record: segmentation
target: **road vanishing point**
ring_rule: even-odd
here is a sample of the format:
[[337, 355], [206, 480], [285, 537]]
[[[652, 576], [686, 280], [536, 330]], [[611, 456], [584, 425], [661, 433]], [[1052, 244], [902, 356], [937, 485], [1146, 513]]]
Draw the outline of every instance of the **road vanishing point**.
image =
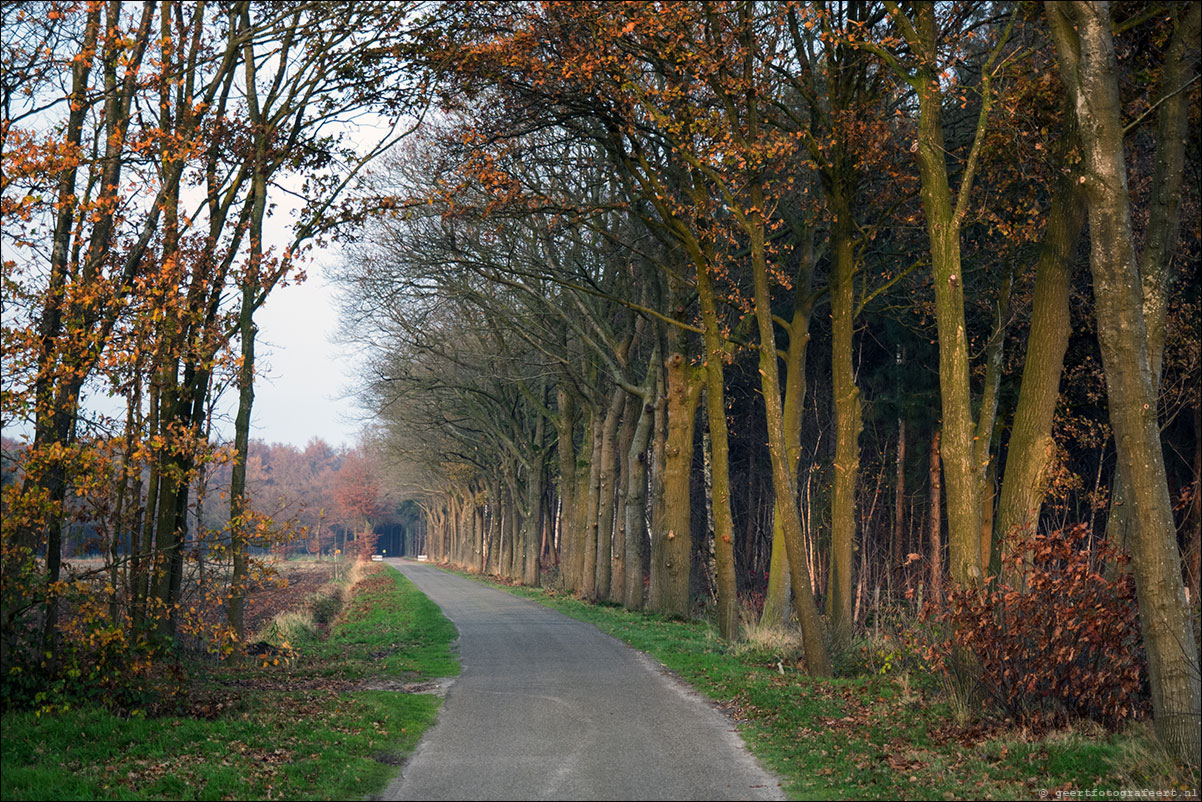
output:
[[438, 605], [458, 629], [462, 672], [450, 687], [436, 723], [381, 798], [389, 800], [784, 800], [778, 779], [764, 770], [745, 748], [731, 721], [651, 658], [586, 624], [544, 607], [422, 563], [390, 558], [389, 562]]

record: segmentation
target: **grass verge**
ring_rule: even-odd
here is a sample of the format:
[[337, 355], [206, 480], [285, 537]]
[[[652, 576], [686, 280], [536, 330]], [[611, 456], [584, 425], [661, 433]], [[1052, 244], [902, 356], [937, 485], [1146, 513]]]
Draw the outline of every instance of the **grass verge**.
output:
[[948, 694], [933, 677], [906, 668], [866, 666], [831, 680], [814, 680], [798, 670], [795, 638], [726, 644], [706, 621], [684, 621], [628, 611], [612, 605], [591, 605], [552, 590], [517, 587], [481, 580], [589, 623], [657, 659], [734, 719], [749, 749], [780, 778], [790, 799], [1063, 799], [1087, 796], [1106, 798], [1197, 798], [1199, 778], [1183, 774], [1166, 759], [1146, 723], [1138, 723], [1115, 735], [1087, 725], [1037, 736], [999, 721], [977, 720], [958, 725]]
[[5, 799], [357, 799], [382, 791], [434, 718], [441, 700], [432, 695], [383, 690], [459, 673], [450, 646], [456, 631], [440, 610], [394, 569], [374, 565], [345, 593], [346, 603], [325, 635], [285, 619], [290, 632], [309, 632], [298, 640], [249, 663], [208, 665], [195, 669], [187, 707], [176, 716], [120, 718], [100, 709], [75, 709], [59, 714], [9, 713], [3, 717], [1, 796]]

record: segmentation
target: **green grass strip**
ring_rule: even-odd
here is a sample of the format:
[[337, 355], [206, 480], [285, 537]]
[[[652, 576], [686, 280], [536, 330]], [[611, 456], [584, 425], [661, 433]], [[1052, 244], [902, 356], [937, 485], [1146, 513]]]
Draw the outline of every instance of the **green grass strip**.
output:
[[212, 718], [176, 716], [154, 718], [118, 717], [100, 709], [73, 709], [61, 714], [10, 713], [3, 717], [1, 793], [5, 800], [140, 799], [349, 799], [380, 793], [397, 773], [397, 767], [435, 719], [441, 699], [432, 695], [360, 689], [363, 684], [413, 682], [458, 674], [458, 664], [449, 647], [457, 634], [438, 608], [397, 571], [389, 569], [360, 583], [327, 640], [297, 644], [298, 658], [289, 666], [219, 666], [204, 678], [199, 694], [216, 699]]

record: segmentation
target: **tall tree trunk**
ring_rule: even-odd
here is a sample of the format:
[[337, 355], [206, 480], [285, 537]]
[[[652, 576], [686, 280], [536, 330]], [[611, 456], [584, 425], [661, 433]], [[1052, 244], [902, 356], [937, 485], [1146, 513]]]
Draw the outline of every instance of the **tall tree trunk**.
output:
[[504, 507], [502, 499], [502, 486], [500, 480], [495, 480], [490, 487], [490, 497], [491, 519], [489, 535], [489, 544], [487, 564], [487, 573], [496, 576], [501, 576], [501, 561], [504, 515]]
[[562, 585], [565, 592], [574, 593], [579, 589], [579, 577], [574, 568], [577, 564], [575, 557], [579, 550], [576, 507], [577, 503], [576, 483], [577, 471], [574, 439], [575, 399], [562, 384], [557, 391], [557, 402], [558, 414], [557, 421], [558, 489], [561, 502], [560, 517], [560, 560]]
[[[159, 634], [165, 640], [174, 636], [176, 624], [176, 605], [182, 585], [183, 559], [187, 528], [186, 514], [190, 490], [189, 476], [194, 468], [190, 444], [181, 442], [185, 432], [194, 437], [200, 432], [193, 419], [191, 401], [196, 392], [197, 371], [188, 351], [191, 344], [189, 335], [195, 312], [190, 292], [188, 300], [176, 314], [177, 319], [165, 326], [170, 372], [164, 371], [164, 385], [159, 397], [165, 408], [160, 414], [160, 432], [168, 446], [164, 458], [168, 468], [160, 474], [160, 502], [155, 535], [160, 564], [156, 564], [153, 593], [162, 612], [157, 622]], [[161, 130], [173, 136], [165, 136], [159, 152], [159, 169], [164, 176], [170, 173], [179, 155], [171, 141], [175, 137], [188, 141], [186, 113], [173, 118], [172, 88], [180, 72], [172, 32], [172, 11], [179, 9], [173, 2], [164, 2], [160, 16], [160, 37], [164, 44], [159, 123]], [[180, 250], [180, 188], [176, 183], [157, 203], [163, 214], [162, 257], [165, 266], [170, 266], [168, 281], [174, 283], [185, 277]], [[93, 258], [99, 261], [104, 245], [93, 242]], [[110, 180], [116, 181], [119, 170], [114, 170]], [[199, 390], [202, 399], [206, 388]]]
[[526, 502], [527, 512], [522, 522], [521, 543], [521, 575], [523, 584], [532, 587], [539, 587], [541, 582], [540, 561], [543, 488], [543, 466], [540, 461], [531, 467], [526, 489]]
[[667, 377], [666, 422], [663, 475], [664, 503], [661, 561], [652, 563], [651, 570], [660, 577], [652, 583], [660, 588], [659, 606], [650, 608], [655, 612], [683, 617], [688, 616], [692, 545], [691, 530], [691, 478], [694, 449], [694, 432], [698, 403], [703, 385], [694, 374], [681, 352], [669, 354], [666, 364]]
[[[67, 299], [68, 263], [75, 223], [78, 163], [71, 159], [56, 178], [56, 214], [51, 243], [50, 275], [38, 326], [39, 345], [34, 390], [34, 438], [31, 448], [35, 454], [54, 447], [64, 451], [73, 430], [78, 404], [78, 392], [56, 392], [56, 378], [61, 375], [72, 376], [59, 362]], [[43, 468], [31, 470], [25, 478], [22, 495], [27, 496], [36, 488], [45, 492], [48, 501], [46, 517], [41, 521], [31, 521], [17, 537], [18, 542], [28, 548], [28, 560], [33, 561], [44, 533], [46, 549], [45, 571], [47, 584], [52, 587], [60, 580], [64, 505], [66, 498], [66, 470], [60, 455]], [[88, 101], [89, 83], [100, 25], [100, 8], [98, 4], [89, 9], [81, 51], [72, 63], [72, 84], [69, 113], [64, 138], [65, 150], [79, 149], [82, 141], [82, 128], [90, 106]], [[58, 602], [54, 595], [47, 597], [43, 627], [43, 650], [57, 657]], [[74, 382], [69, 378], [64, 384], [83, 383], [82, 377]]]
[[599, 488], [603, 431], [603, 419], [594, 411], [591, 423], [591, 455], [589, 465], [587, 502], [585, 508], [583, 552], [581, 597], [588, 600], [596, 600], [596, 588], [597, 572]]
[[598, 488], [596, 567], [596, 576], [593, 600], [604, 600], [609, 598], [612, 567], [613, 528], [615, 517], [615, 500], [617, 457], [617, 432], [627, 393], [620, 387], [615, 387], [604, 421], [602, 431]]
[[[1165, 54], [1160, 91], [1155, 159], [1144, 249], [1139, 263], [1143, 313], [1147, 333], [1152, 385], [1159, 399], [1169, 289], [1176, 276], [1171, 264], [1178, 245], [1183, 177], [1185, 173], [1185, 149], [1189, 140], [1188, 97], [1184, 90], [1196, 73], [1201, 7], [1191, 4], [1170, 4], [1169, 11], [1174, 23], [1174, 30]], [[1133, 526], [1134, 502], [1131, 490], [1120, 465], [1116, 470], [1109, 518], [1106, 531], [1108, 540], [1121, 551], [1128, 550], [1128, 538]]]
[[[941, 113], [942, 97], [931, 78], [923, 82], [928, 88], [920, 91], [922, 113], [919, 129], [919, 159], [922, 176], [922, 193], [931, 248], [939, 349], [940, 390], [943, 416], [941, 444], [943, 467], [947, 474], [949, 535], [952, 580], [958, 584], [975, 584], [981, 577], [979, 488], [973, 457], [974, 424], [969, 383], [969, 361], [960, 258], [959, 227], [952, 224], [953, 210], [947, 179]], [[932, 42], [934, 35], [932, 10], [931, 29]]]
[[658, 378], [661, 372], [658, 340], [649, 361], [642, 388], [642, 396], [635, 398], [636, 403], [633, 429], [623, 456], [625, 461], [624, 480], [625, 486], [623, 515], [625, 519], [624, 560], [623, 586], [621, 590], [621, 603], [628, 609], [635, 610], [642, 609], [644, 602], [643, 554], [646, 537], [646, 503], [648, 452], [655, 409], [654, 403]]
[[[474, 561], [473, 553], [474, 543], [474, 521], [472, 491], [469, 486], [462, 489], [456, 515], [457, 557], [459, 567], [463, 570], [472, 570]], [[365, 523], [365, 534], [370, 534], [370, 530]]]
[[915, 75], [906, 77], [917, 93], [920, 108], [916, 148], [931, 256], [939, 350], [940, 391], [942, 410], [942, 463], [946, 475], [949, 555], [951, 580], [958, 585], [977, 585], [983, 577], [980, 541], [980, 487], [983, 467], [975, 462], [979, 449], [974, 446], [978, 433], [972, 413], [969, 358], [960, 244], [961, 226], [967, 208], [984, 133], [993, 99], [990, 87], [991, 74], [1011, 29], [1008, 25], [981, 71], [981, 105], [972, 146], [965, 164], [954, 204], [951, 191], [943, 131], [942, 109], [944, 100], [938, 73], [940, 58], [935, 3], [915, 3], [913, 23], [897, 5], [890, 4], [890, 13], [916, 57]]
[[648, 610], [659, 611], [663, 609], [662, 598], [664, 572], [661, 568], [665, 562], [664, 554], [666, 539], [665, 467], [667, 444], [667, 400], [664, 371], [660, 367], [657, 371], [652, 441], [650, 450], [651, 472], [651, 525], [649, 534], [650, 550], [648, 557], [648, 577], [645, 604]]
[[1162, 371], [1170, 288], [1177, 276], [1173, 264], [1179, 241], [1183, 180], [1187, 173], [1186, 155], [1190, 142], [1190, 98], [1185, 89], [1198, 77], [1199, 37], [1202, 32], [1202, 5], [1195, 3], [1176, 3], [1168, 7], [1174, 30], [1165, 54], [1160, 90], [1158, 98], [1157, 139], [1147, 231], [1143, 250], [1139, 260], [1139, 272], [1153, 388], [1158, 394]]
[[[575, 488], [575, 500], [576, 516], [573, 522], [576, 537], [573, 549], [574, 557], [571, 569], [576, 579], [575, 594], [579, 597], [583, 597], [584, 589], [584, 570], [587, 557], [586, 552], [588, 548], [588, 509], [594, 450], [593, 427], [595, 411], [590, 405], [583, 421], [582, 432], [582, 441], [578, 451]], [[595, 540], [591, 548], [595, 549]]]
[[[642, 400], [640, 413], [627, 456], [627, 483], [625, 517], [626, 521], [625, 568], [623, 603], [627, 609], [636, 610], [642, 609], [644, 602], [643, 552], [646, 535], [646, 508], [648, 448], [653, 420], [654, 406], [651, 400], [653, 390]], [[653, 358], [652, 365], [658, 368], [658, 352]]]
[[[782, 420], [787, 461], [792, 480], [796, 485], [800, 454], [801, 426], [806, 390], [806, 354], [810, 338], [809, 327], [813, 303], [811, 288], [814, 254], [812, 228], [799, 232], [799, 244], [796, 250], [799, 258], [799, 264], [795, 280], [793, 314], [788, 326], [789, 340], [785, 358], [784, 389]], [[789, 565], [785, 541], [783, 512], [779, 508], [780, 500], [773, 495], [773, 523], [768, 583], [760, 622], [767, 626], [783, 625], [788, 616], [788, 606], [790, 586]]]
[[[753, 170], [748, 179], [749, 205], [745, 230], [749, 236], [754, 288], [754, 307], [760, 340], [759, 366], [765, 409], [775, 497], [782, 502], [777, 508], [783, 512], [784, 534], [795, 608], [802, 630], [808, 672], [815, 676], [831, 676], [832, 669], [823, 636], [821, 621], [812, 594], [810, 578], [803, 557], [803, 537], [795, 472], [789, 465], [790, 456], [785, 434], [786, 427], [782, 405], [777, 352], [768, 273], [763, 212], [766, 206], [761, 175]], [[748, 141], [758, 141], [758, 101], [751, 60], [751, 27], [747, 25], [744, 35], [748, 55], [744, 63], [744, 80], [747, 87]], [[717, 411], [725, 446], [725, 414], [722, 406], [711, 403], [711, 421]], [[705, 292], [699, 279], [699, 292], [704, 300]]]
[[[1071, 332], [1069, 301], [1071, 282], [1071, 259], [1084, 222], [1084, 209], [1074, 176], [1067, 176], [1061, 180], [1053, 199], [1037, 263], [1030, 324], [1018, 402], [1014, 412], [996, 524], [999, 535], [1005, 538], [1018, 533], [1035, 532], [1048, 480], [1047, 473], [1054, 447], [1051, 435], [1064, 358]], [[993, 564], [993, 574], [1002, 566]]]
[[514, 580], [516, 573], [516, 565], [520, 563], [520, 545], [518, 541], [522, 534], [523, 518], [519, 503], [520, 493], [512, 467], [507, 469], [505, 498], [506, 524], [502, 531], [501, 554], [501, 576], [508, 581]]
[[[474, 503], [473, 521], [474, 533], [474, 540], [476, 552], [472, 570], [482, 575], [486, 574], [487, 540], [488, 534], [486, 526], [486, 509], [480, 497], [482, 493], [477, 493]], [[400, 553], [404, 554], [404, 544], [403, 539], [401, 543], [402, 549]]]
[[627, 523], [626, 510], [630, 482], [628, 458], [637, 422], [641, 415], [643, 398], [627, 393], [618, 431], [616, 457], [617, 467], [614, 534], [612, 545], [612, 563], [609, 601], [619, 604], [624, 604], [626, 588]]
[[1178, 760], [1196, 766], [1202, 753], [1202, 697], [1198, 652], [1185, 599], [1176, 532], [1160, 440], [1154, 368], [1145, 320], [1143, 292], [1133, 246], [1116, 63], [1108, 3], [1076, 2], [1044, 5], [1057, 49], [1062, 78], [1074, 105], [1081, 142], [1091, 241], [1091, 259], [1099, 343], [1102, 355], [1119, 466], [1129, 484], [1133, 503], [1131, 552], [1152, 695], [1154, 720], [1158, 737]]
[[714, 533], [714, 544], [717, 580], [718, 620], [719, 635], [726, 640], [732, 640], [738, 636], [738, 616], [729, 471], [729, 447], [726, 417], [723, 369], [726, 357], [725, 341], [720, 331], [714, 289], [707, 269], [697, 269], [698, 289], [706, 348], [705, 376], [706, 384], [706, 404], [712, 450]]
[[[248, 458], [250, 421], [254, 397], [254, 344], [256, 332], [253, 317], [260, 280], [260, 266], [263, 250], [263, 222], [266, 211], [267, 179], [266, 169], [268, 131], [264, 127], [256, 89], [256, 65], [252, 41], [246, 41], [243, 48], [248, 118], [256, 130], [253, 140], [252, 186], [253, 204], [250, 222], [250, 250], [246, 275], [242, 276], [242, 302], [239, 318], [242, 358], [238, 374], [239, 404], [235, 424], [235, 452], [231, 476], [230, 505], [231, 550], [233, 562], [229, 605], [227, 613], [229, 623], [241, 641], [244, 637], [244, 603], [249, 563], [245, 518], [249, 508], [245, 498], [246, 467]], [[251, 28], [248, 9], [244, 6], [241, 10], [242, 24], [247, 29]]]
[[546, 451], [544, 445], [546, 418], [540, 414], [536, 423], [533, 452], [529, 459], [526, 496], [527, 517], [523, 539], [524, 548], [523, 583], [532, 587], [540, 587], [541, 551], [541, 531], [543, 518], [546, 460]]
[[832, 385], [835, 414], [835, 447], [831, 518], [831, 553], [832, 569], [827, 608], [831, 623], [832, 647], [839, 651], [850, 645], [852, 626], [852, 567], [856, 530], [856, 491], [859, 463], [859, 438], [862, 427], [861, 402], [855, 380], [853, 357], [855, 255], [853, 249], [853, 225], [849, 200], [839, 188], [828, 192], [828, 201], [833, 213], [831, 234], [833, 265], [831, 282], [832, 358]]

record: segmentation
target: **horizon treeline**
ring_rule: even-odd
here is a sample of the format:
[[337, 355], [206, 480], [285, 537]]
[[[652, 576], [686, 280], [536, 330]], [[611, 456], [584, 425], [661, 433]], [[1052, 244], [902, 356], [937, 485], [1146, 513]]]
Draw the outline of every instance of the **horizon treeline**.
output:
[[[372, 450], [364, 445], [333, 446], [314, 436], [304, 446], [250, 439], [248, 451], [246, 485], [250, 508], [258, 515], [287, 526], [287, 533], [270, 543], [250, 547], [252, 554], [285, 558], [309, 556], [320, 559], [340, 553], [353, 558], [363, 551], [373, 552], [380, 543], [392, 544], [389, 553], [419, 553], [422, 529], [414, 518], [418, 512], [391, 498], [386, 486], [381, 466], [373, 459]], [[232, 467], [228, 461], [218, 461], [200, 468], [191, 488], [193, 499], [187, 546], [199, 555], [211, 547], [198, 533], [220, 531], [229, 526], [229, 497]], [[62, 551], [64, 559], [77, 561], [111, 558], [113, 542], [104, 525], [104, 516], [86, 508], [87, 498], [72, 498], [72, 522], [63, 535]], [[3, 486], [20, 483], [23, 442], [4, 436], [0, 468]], [[117, 542], [117, 554], [124, 558], [129, 544]]]

